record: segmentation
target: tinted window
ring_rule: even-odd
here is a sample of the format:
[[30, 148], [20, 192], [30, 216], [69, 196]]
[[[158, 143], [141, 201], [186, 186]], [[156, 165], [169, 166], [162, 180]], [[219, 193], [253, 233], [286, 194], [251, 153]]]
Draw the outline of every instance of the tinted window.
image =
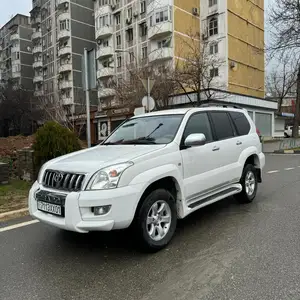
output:
[[234, 135], [233, 129], [228, 115], [226, 112], [211, 112], [211, 115], [215, 131], [217, 139], [220, 140], [221, 140], [233, 137]]
[[206, 136], [206, 140], [207, 142], [211, 142], [213, 140], [212, 135], [210, 124], [208, 117], [206, 113], [200, 113], [191, 116], [186, 126], [184, 134], [184, 141], [188, 135], [198, 133], [202, 133]]
[[236, 127], [237, 131], [240, 136], [249, 134], [250, 129], [250, 125], [247, 119], [243, 113], [237, 112], [230, 112], [230, 116], [231, 116], [234, 123]]

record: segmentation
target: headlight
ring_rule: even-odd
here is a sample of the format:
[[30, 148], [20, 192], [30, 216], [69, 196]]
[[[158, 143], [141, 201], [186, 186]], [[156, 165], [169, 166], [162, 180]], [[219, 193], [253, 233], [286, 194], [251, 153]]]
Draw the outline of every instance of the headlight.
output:
[[42, 178], [43, 180], [42, 176], [43, 170], [43, 165], [42, 165], [39, 171], [37, 179], [37, 181], [40, 185], [42, 182]]
[[126, 162], [128, 163], [123, 163], [107, 167], [100, 170], [93, 175], [88, 184], [86, 188], [86, 190], [97, 190], [112, 189], [117, 188], [120, 178], [123, 172], [128, 168], [134, 164], [131, 162]]

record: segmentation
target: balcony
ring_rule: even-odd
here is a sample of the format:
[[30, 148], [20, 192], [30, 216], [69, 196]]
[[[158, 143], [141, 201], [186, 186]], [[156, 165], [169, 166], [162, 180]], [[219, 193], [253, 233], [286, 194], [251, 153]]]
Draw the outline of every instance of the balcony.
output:
[[61, 82], [60, 80], [59, 87], [61, 89], [68, 89], [73, 87], [73, 82], [69, 80], [62, 80]]
[[149, 54], [149, 62], [152, 62], [160, 60], [165, 60], [172, 59], [173, 55], [173, 48], [169, 47], [165, 47], [155, 50]]
[[32, 36], [32, 40], [36, 40], [41, 38], [42, 36], [42, 32], [40, 31], [35, 31], [37, 32], [33, 32]]
[[33, 54], [42, 53], [42, 46], [34, 46], [32, 52]]
[[36, 75], [35, 77], [34, 75], [33, 82], [34, 83], [43, 82], [43, 76], [41, 75]]
[[17, 33], [15, 33], [10, 36], [10, 41], [19, 40], [19, 34]]
[[33, 67], [34, 69], [38, 68], [42, 68], [43, 66], [43, 62], [41, 61], [36, 61], [33, 63]]
[[21, 76], [21, 72], [19, 71], [12, 71], [12, 78], [20, 78]]
[[70, 38], [71, 34], [70, 31], [65, 29], [66, 30], [61, 30], [58, 34], [58, 39], [60, 40]]
[[71, 54], [71, 48], [70, 46], [66, 46], [61, 48], [58, 50], [58, 56], [62, 56], [66, 55]]
[[72, 64], [70, 63], [66, 63], [59, 66], [59, 73], [68, 72], [72, 71]]
[[42, 90], [38, 90], [34, 91], [34, 96], [39, 97], [43, 96], [44, 95], [44, 91]]
[[113, 26], [109, 25], [105, 25], [107, 26], [102, 27], [97, 30], [96, 31], [96, 36], [95, 34], [96, 40], [98, 39], [101, 39], [105, 37], [109, 36], [113, 34]]
[[68, 11], [62, 11], [64, 12], [59, 12], [59, 13], [57, 17], [58, 22], [64, 21], [66, 20], [70, 20], [71, 16], [70, 18], [70, 12]]
[[99, 59], [109, 56], [113, 56], [114, 54], [113, 48], [111, 47], [106, 47], [98, 49], [96, 54], [96, 58]]
[[68, 0], [57, 0], [57, 6], [58, 8], [63, 5], [66, 5], [68, 3], [69, 5], [70, 1]]
[[102, 99], [107, 97], [111, 97], [115, 96], [116, 93], [114, 89], [108, 88], [100, 88], [98, 91], [98, 98]]
[[64, 97], [60, 100], [62, 100], [62, 104], [65, 105], [73, 105], [74, 103], [72, 97]]
[[167, 21], [162, 23], [161, 23], [151, 27], [148, 30], [148, 38], [151, 39], [159, 39], [172, 33], [173, 29], [173, 27], [172, 22]]
[[19, 52], [20, 52], [20, 45], [16, 45], [12, 47], [11, 50], [12, 53]]
[[41, 23], [41, 17], [40, 16], [36, 16], [31, 18], [31, 23], [33, 26], [38, 25]]
[[101, 78], [106, 77], [114, 76], [114, 69], [112, 68], [106, 67], [104, 68], [103, 68], [97, 71], [97, 78]]

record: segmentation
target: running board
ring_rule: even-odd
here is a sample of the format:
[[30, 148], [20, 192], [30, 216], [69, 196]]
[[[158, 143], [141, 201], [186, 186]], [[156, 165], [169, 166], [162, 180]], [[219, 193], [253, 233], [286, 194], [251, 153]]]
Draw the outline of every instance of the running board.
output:
[[231, 186], [226, 189], [209, 196], [193, 203], [188, 206], [191, 209], [193, 209], [199, 206], [204, 206], [218, 201], [233, 195], [240, 193], [242, 191], [242, 187], [240, 184], [236, 184]]

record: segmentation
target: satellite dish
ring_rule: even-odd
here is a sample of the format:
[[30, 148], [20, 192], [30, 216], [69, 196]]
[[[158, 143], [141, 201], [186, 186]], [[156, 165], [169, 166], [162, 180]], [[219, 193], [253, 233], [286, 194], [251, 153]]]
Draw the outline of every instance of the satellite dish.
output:
[[155, 107], [155, 102], [153, 98], [151, 97], [149, 97], [149, 101], [148, 102], [148, 98], [146, 95], [144, 98], [143, 96], [142, 102], [142, 106], [146, 108], [146, 111], [152, 111]]

